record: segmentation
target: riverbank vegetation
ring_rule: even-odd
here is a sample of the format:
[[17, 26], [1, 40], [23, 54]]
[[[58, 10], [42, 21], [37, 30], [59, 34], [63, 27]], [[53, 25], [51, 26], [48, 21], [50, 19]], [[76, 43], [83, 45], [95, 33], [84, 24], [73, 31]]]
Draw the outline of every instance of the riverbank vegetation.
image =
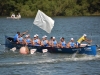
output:
[[0, 0], [0, 16], [8, 16], [12, 14], [13, 13], [14, 13], [16, 14], [20, 12], [21, 15], [27, 17], [34, 17], [36, 14], [38, 10], [38, 9], [42, 11], [48, 15], [51, 16], [77, 16], [92, 15], [100, 15], [100, 0]]

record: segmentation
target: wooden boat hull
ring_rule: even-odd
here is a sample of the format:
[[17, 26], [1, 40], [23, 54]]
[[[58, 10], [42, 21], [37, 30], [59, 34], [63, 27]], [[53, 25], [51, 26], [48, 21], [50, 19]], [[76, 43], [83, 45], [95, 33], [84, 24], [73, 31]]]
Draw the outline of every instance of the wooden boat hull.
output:
[[[47, 49], [49, 51], [47, 52], [54, 53], [67, 53], [72, 54], [78, 52], [80, 54], [94, 55], [98, 54], [97, 53], [97, 49], [96, 45], [86, 46], [86, 47], [72, 48], [62, 48], [48, 47], [38, 46], [34, 46], [28, 45], [28, 48], [31, 49], [37, 49], [37, 52], [42, 52], [43, 49]], [[5, 37], [5, 47], [10, 49], [14, 47], [16, 47], [16, 49], [19, 49], [24, 45], [20, 44], [15, 44], [17, 43], [13, 42], [13, 38], [6, 36]]]

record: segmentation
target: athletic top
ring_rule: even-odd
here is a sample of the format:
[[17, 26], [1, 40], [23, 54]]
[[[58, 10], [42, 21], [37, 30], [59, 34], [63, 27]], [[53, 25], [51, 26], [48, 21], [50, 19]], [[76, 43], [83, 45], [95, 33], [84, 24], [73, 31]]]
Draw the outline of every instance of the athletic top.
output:
[[27, 38], [29, 39], [26, 39], [27, 44], [28, 43], [31, 43], [31, 39]]
[[19, 40], [19, 42], [23, 42], [23, 37], [17, 38]]
[[70, 42], [70, 47], [75, 47], [75, 43], [74, 42]]
[[80, 44], [81, 43], [85, 40], [84, 36], [82, 36], [77, 42]]
[[35, 42], [35, 46], [40, 46], [38, 43], [39, 40], [37, 39], [32, 41]]
[[17, 33], [14, 37], [14, 41], [17, 41], [18, 35]]
[[53, 45], [56, 46], [57, 45], [57, 41], [55, 41], [57, 40], [53, 41]]
[[46, 41], [48, 40], [43, 40], [42, 42], [44, 46], [48, 46], [48, 43]]
[[66, 47], [66, 44], [64, 40], [62, 43], [61, 41], [62, 46], [65, 47]]

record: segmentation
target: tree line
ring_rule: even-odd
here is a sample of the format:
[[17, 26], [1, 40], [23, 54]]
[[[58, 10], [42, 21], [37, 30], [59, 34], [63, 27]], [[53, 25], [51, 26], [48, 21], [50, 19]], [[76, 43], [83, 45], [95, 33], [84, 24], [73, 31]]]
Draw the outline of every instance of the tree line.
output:
[[16, 13], [20, 13], [22, 16], [29, 17], [34, 17], [36, 14], [38, 10], [38, 9], [42, 11], [48, 15], [51, 16], [77, 16], [92, 15], [100, 15], [100, 0], [0, 0], [0, 16], [7, 16], [12, 14], [13, 13], [18, 14]]

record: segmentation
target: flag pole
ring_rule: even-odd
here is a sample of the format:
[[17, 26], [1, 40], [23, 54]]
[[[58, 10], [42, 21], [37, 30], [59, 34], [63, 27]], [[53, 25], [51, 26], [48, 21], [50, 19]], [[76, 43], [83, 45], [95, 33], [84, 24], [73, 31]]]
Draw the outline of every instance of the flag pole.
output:
[[33, 27], [33, 25], [32, 25], [29, 31], [30, 33], [32, 31]]

